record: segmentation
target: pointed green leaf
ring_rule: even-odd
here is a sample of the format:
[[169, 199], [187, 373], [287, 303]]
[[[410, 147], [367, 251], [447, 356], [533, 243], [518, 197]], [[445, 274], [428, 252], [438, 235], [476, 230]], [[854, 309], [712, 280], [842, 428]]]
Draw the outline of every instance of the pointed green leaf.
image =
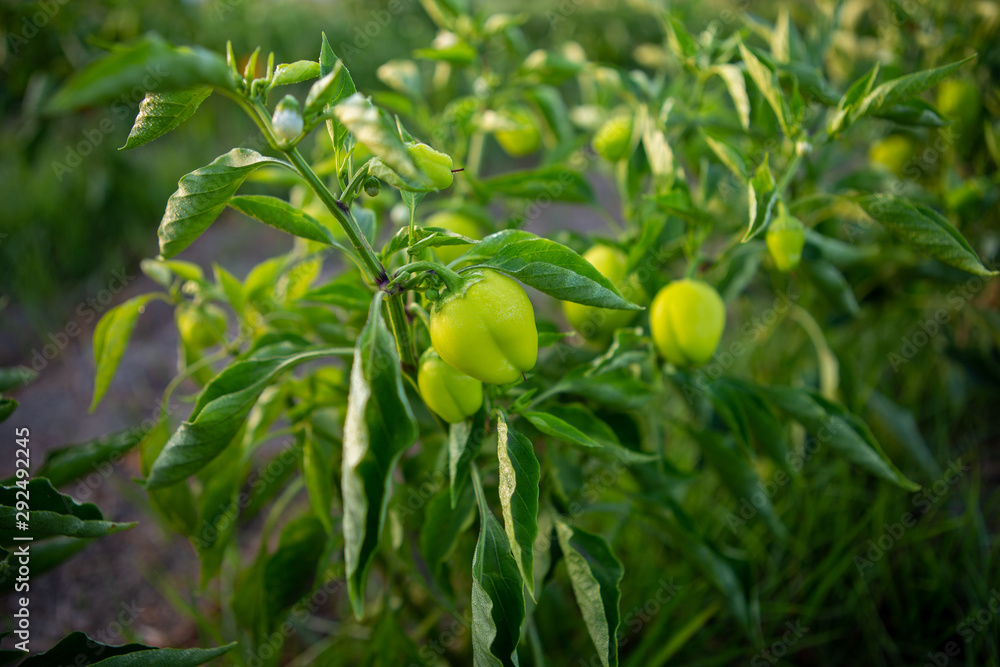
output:
[[769, 222], [773, 212], [776, 190], [776, 182], [769, 166], [769, 154], [765, 153], [761, 164], [757, 167], [748, 187], [748, 206], [749, 218], [747, 230], [740, 242], [745, 243], [753, 238], [763, 230]]
[[508, 243], [489, 259], [476, 265], [497, 270], [558, 299], [599, 307], [627, 310], [639, 310], [643, 308], [625, 299], [616, 286], [581, 256], [569, 248], [552, 240], [537, 237]]
[[94, 390], [90, 411], [95, 410], [109, 387], [129, 341], [139, 315], [144, 311], [147, 304], [154, 299], [162, 297], [158, 294], [152, 293], [135, 297], [106, 312], [102, 317], [95, 329], [93, 340], [94, 356], [96, 368]]
[[212, 88], [207, 86], [157, 93], [147, 93], [141, 103], [135, 121], [125, 144], [118, 150], [128, 150], [148, 143], [166, 134], [179, 126], [196, 112], [202, 102], [212, 94]]
[[868, 216], [886, 227], [892, 234], [918, 251], [948, 265], [978, 276], [989, 277], [996, 276], [998, 272], [987, 268], [961, 233], [942, 215], [929, 207], [887, 194], [858, 195], [854, 200]]
[[276, 68], [270, 86], [273, 88], [279, 86], [296, 84], [305, 81], [321, 76], [321, 70], [319, 62], [307, 60], [302, 60], [291, 63], [279, 64]]
[[618, 647], [617, 634], [620, 621], [620, 584], [624, 574], [623, 566], [604, 539], [556, 519], [556, 530], [560, 546], [564, 555], [572, 587], [590, 636], [604, 667], [616, 667], [618, 663]]
[[[97, 506], [91, 503], [79, 503], [70, 496], [59, 493], [46, 478], [35, 478], [28, 482], [26, 490], [17, 485], [0, 486], [0, 542], [10, 543], [13, 536], [38, 538], [57, 535], [81, 538], [92, 538], [101, 537], [133, 527], [136, 523], [118, 523], [105, 520]], [[23, 509], [18, 509], [18, 502], [27, 502], [28, 519], [26, 529], [19, 526], [23, 521]]]
[[792, 387], [769, 386], [760, 388], [774, 405], [801, 424], [816, 438], [819, 447], [829, 446], [847, 459], [872, 473], [909, 491], [916, 491], [920, 486], [907, 478], [888, 458], [868, 427], [855, 416], [812, 391]]
[[749, 49], [740, 41], [739, 50], [747, 71], [754, 82], [763, 95], [774, 112], [785, 135], [791, 138], [793, 133], [790, 124], [791, 114], [778, 80], [777, 74], [769, 68]]
[[955, 71], [977, 57], [973, 55], [961, 60], [944, 66], [899, 77], [881, 84], [865, 96], [858, 104], [851, 117], [855, 121], [868, 114], [873, 114], [899, 103], [906, 101], [935, 85], [949, 76]]
[[417, 437], [416, 422], [404, 390], [400, 365], [396, 344], [385, 324], [382, 313], [382, 293], [378, 292], [372, 302], [367, 322], [359, 337], [354, 353], [344, 431], [342, 474], [342, 489], [344, 510], [343, 525], [345, 548], [345, 565], [349, 596], [355, 616], [360, 619], [364, 613], [364, 593], [367, 574], [381, 539], [391, 490], [392, 474], [399, 456]]
[[481, 184], [489, 193], [534, 200], [590, 203], [595, 200], [591, 187], [582, 175], [563, 166], [551, 165], [531, 170], [509, 172], [484, 180]]
[[226, 368], [202, 391], [189, 418], [175, 432], [153, 464], [146, 485], [147, 490], [162, 488], [178, 482], [199, 471], [227, 447], [243, 426], [247, 416], [260, 395], [278, 374], [302, 362], [323, 357], [349, 354], [351, 350], [344, 348], [310, 348], [288, 342], [279, 342], [259, 348]]
[[472, 638], [474, 667], [518, 667], [516, 650], [520, 637], [520, 628], [525, 616], [524, 585], [507, 536], [487, 505], [478, 477], [474, 477], [481, 526], [472, 566]]
[[34, 476], [48, 478], [54, 487], [59, 487], [92, 472], [107, 461], [118, 462], [124, 454], [130, 451], [138, 445], [143, 435], [142, 431], [134, 428], [113, 435], [52, 450], [47, 453], [41, 467], [34, 472]]
[[329, 231], [324, 225], [308, 214], [277, 197], [258, 195], [233, 196], [228, 202], [229, 206], [242, 213], [281, 231], [313, 241], [329, 245], [334, 243]]
[[156, 35], [148, 35], [123, 46], [116, 47], [111, 53], [95, 61], [73, 75], [46, 106], [49, 112], [58, 113], [105, 102], [140, 90], [148, 93], [182, 89], [205, 85], [227, 90], [235, 90], [235, 83], [225, 59], [213, 52], [200, 48], [174, 47]]
[[170, 196], [158, 231], [161, 254], [167, 258], [178, 254], [206, 230], [222, 211], [247, 177], [255, 170], [265, 165], [280, 166], [293, 170], [292, 166], [285, 161], [265, 156], [247, 148], [235, 148], [208, 165], [186, 175], [180, 179], [177, 190]]
[[18, 402], [12, 399], [0, 398], [0, 423], [2, 423], [8, 419], [18, 406]]
[[508, 426], [505, 415], [501, 412], [498, 419], [499, 492], [505, 529], [511, 546], [511, 550], [530, 595], [534, 598], [533, 545], [538, 533], [538, 505], [540, 474], [540, 467], [530, 440]]
[[742, 71], [736, 64], [716, 65], [710, 70], [722, 78], [733, 102], [741, 123], [744, 129], [749, 129], [750, 119], [750, 102], [746, 87], [746, 81]]
[[426, 561], [429, 572], [442, 588], [450, 593], [450, 583], [446, 581], [446, 572], [448, 561], [455, 549], [461, 536], [469, 529], [475, 516], [476, 510], [474, 494], [471, 485], [465, 484], [453, 508], [450, 497], [450, 490], [444, 489], [433, 498], [429, 504], [421, 527], [419, 539], [420, 551]]
[[107, 667], [194, 667], [207, 663], [224, 654], [236, 646], [236, 642], [211, 649], [160, 649], [138, 644], [130, 644], [117, 646], [105, 644], [92, 639], [82, 632], [74, 632], [64, 638], [52, 648], [45, 652], [31, 656], [21, 663], [21, 667], [60, 667], [64, 665], [79, 664]]
[[481, 426], [486, 420], [486, 409], [480, 409], [472, 419], [451, 425], [449, 429], [448, 439], [449, 467], [449, 483], [451, 507], [455, 507], [469, 480], [469, 464], [473, 461], [480, 451], [488, 433], [486, 429]]

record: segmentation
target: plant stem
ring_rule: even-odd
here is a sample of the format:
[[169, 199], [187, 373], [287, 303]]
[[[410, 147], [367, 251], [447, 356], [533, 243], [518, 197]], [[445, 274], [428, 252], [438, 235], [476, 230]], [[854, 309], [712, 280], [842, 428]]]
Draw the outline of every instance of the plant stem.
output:
[[293, 148], [285, 152], [296, 169], [340, 224], [369, 271], [374, 282], [381, 288], [388, 280], [386, 272], [371, 246], [350, 214], [347, 205], [335, 198], [330, 191], [297, 149]]
[[416, 261], [405, 265], [396, 271], [397, 273], [406, 272], [414, 273], [420, 271], [434, 272], [445, 284], [449, 292], [454, 293], [460, 292], [465, 279], [461, 277], [458, 273], [442, 265], [428, 261]]

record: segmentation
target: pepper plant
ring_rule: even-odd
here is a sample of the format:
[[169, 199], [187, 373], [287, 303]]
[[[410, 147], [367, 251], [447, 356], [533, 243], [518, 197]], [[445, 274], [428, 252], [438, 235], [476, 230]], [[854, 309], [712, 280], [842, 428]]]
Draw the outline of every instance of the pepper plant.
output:
[[[823, 68], [824, 34], [800, 35], [784, 10], [773, 24], [754, 19], [725, 34], [717, 24], [698, 36], [662, 10], [647, 9], [665, 36], [634, 72], [591, 61], [580, 45], [529, 52], [516, 15], [472, 16], [452, 2], [426, 2], [441, 33], [429, 47], [378, 69], [384, 90], [360, 91], [324, 35], [317, 59], [279, 64], [255, 51], [240, 70], [235, 55], [174, 46], [153, 35], [120, 47], [75, 75], [49, 103], [55, 112], [96, 104], [141, 83], [150, 66], [169, 72], [146, 94], [124, 149], [135, 149], [178, 128], [210, 95], [222, 95], [254, 121], [262, 139], [253, 148], [237, 147], [181, 178], [159, 224], [159, 255], [141, 266], [162, 289], [130, 299], [105, 315], [95, 331], [95, 409], [108, 389], [138, 317], [157, 301], [176, 309], [180, 371], [138, 446], [145, 492], [164, 524], [189, 540], [201, 559], [201, 585], [186, 601], [218, 615], [197, 621], [216, 643], [239, 642], [224, 658], [243, 665], [282, 664], [282, 656], [306, 650], [317, 664], [568, 664], [619, 665], [650, 653], [649, 643], [630, 641], [620, 599], [637, 597], [629, 574], [660, 553], [691, 562], [712, 606], [689, 610], [690, 625], [672, 635], [641, 634], [675, 652], [715, 614], [729, 619], [754, 650], [764, 645], [753, 567], [762, 537], [793, 546], [795, 533], [766, 491], [778, 475], [801, 503], [813, 503], [810, 478], [816, 460], [850, 462], [857, 478], [912, 493], [920, 487], [891, 460], [863, 419], [857, 386], [878, 379], [841, 378], [837, 328], [866, 316], [847, 274], [880, 252], [899, 274], [932, 262], [940, 275], [995, 276], [927, 192], [900, 194], [883, 170], [870, 179], [822, 176], [852, 135], [877, 122], [926, 133], [950, 121], [921, 95], [959, 73], [968, 60], [889, 79], [876, 67], [840, 90]], [[228, 207], [294, 237], [292, 250], [259, 264], [242, 279], [215, 263], [210, 273], [180, 257]], [[568, 228], [532, 233], [564, 203], [590, 208], [609, 228], [596, 236]], [[778, 351], [750, 325], [761, 313], [806, 336]], [[615, 184], [614, 204], [596, 202], [594, 181]], [[189, 414], [174, 393], [190, 386], [198, 390]], [[713, 503], [697, 502], [693, 489], [717, 487]], [[339, 618], [327, 633], [312, 617], [326, 612]], [[753, 515], [719, 511], [753, 499]], [[566, 637], [565, 614], [581, 629]], [[759, 358], [780, 361], [762, 372]]]

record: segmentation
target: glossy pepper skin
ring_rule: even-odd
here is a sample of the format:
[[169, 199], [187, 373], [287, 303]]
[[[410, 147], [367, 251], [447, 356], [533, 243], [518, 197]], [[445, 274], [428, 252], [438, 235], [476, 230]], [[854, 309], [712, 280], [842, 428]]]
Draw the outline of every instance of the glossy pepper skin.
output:
[[430, 316], [430, 333], [432, 345], [443, 360], [456, 369], [480, 381], [491, 384], [506, 384], [520, 380], [522, 372], [532, 369], [537, 361], [538, 340], [532, 305], [523, 289], [516, 281], [489, 268], [464, 272], [465, 282], [461, 291], [454, 294], [445, 294], [432, 308]]
[[459, 371], [444, 362], [433, 348], [429, 348], [421, 357], [418, 375], [418, 386], [422, 397], [427, 406], [449, 424], [458, 423], [475, 414], [483, 404], [483, 389], [482, 382]]
[[718, 345], [725, 326], [725, 304], [714, 288], [700, 280], [682, 279], [671, 283], [660, 290], [653, 300], [650, 310], [650, 327], [654, 343], [664, 358], [678, 366], [700, 365], [707, 363], [712, 357]]
[[532, 153], [538, 150], [541, 144], [541, 136], [536, 125], [536, 120], [530, 111], [525, 106], [513, 106], [502, 113], [509, 124], [514, 125], [517, 129], [500, 129], [495, 131], [494, 135], [497, 141], [508, 155], [515, 157], [521, 157]]
[[[596, 342], [607, 342], [615, 330], [628, 325], [638, 315], [636, 311], [599, 308], [571, 302], [563, 302], [564, 313], [571, 326], [587, 339]], [[635, 303], [644, 304], [647, 300], [646, 294], [633, 275], [630, 281], [625, 274], [627, 258], [621, 250], [604, 245], [596, 245], [581, 255], [603, 275], [614, 283], [626, 299]]]
[[795, 217], [786, 214], [778, 217], [769, 224], [765, 238], [766, 244], [770, 254], [777, 268], [783, 272], [791, 271], [799, 264], [805, 242], [805, 232], [802, 223]]
[[604, 158], [612, 162], [618, 161], [628, 156], [633, 128], [632, 118], [628, 116], [618, 116], [608, 120], [598, 129], [593, 138], [592, 145], [595, 151]]
[[227, 319], [224, 311], [213, 303], [198, 307], [186, 304], [179, 307], [175, 313], [176, 321], [181, 339], [195, 350], [200, 350], [222, 342], [227, 328]]
[[[456, 211], [439, 211], [426, 219], [425, 226], [443, 228], [470, 238], [479, 239], [481, 232], [479, 225], [474, 218]], [[470, 249], [470, 244], [457, 245], [440, 246], [434, 247], [434, 253], [441, 262], [448, 264]]]
[[411, 142], [406, 145], [410, 157], [419, 170], [425, 175], [433, 188], [439, 190], [449, 187], [454, 179], [452, 158], [448, 155], [435, 150], [425, 143]]

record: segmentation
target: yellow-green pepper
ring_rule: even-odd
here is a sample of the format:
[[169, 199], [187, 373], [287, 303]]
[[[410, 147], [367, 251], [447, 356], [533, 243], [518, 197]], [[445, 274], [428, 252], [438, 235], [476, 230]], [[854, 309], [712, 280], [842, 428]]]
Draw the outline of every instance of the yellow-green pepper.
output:
[[444, 361], [454, 368], [483, 382], [494, 384], [504, 384], [517, 381], [524, 372], [533, 368], [537, 360], [538, 340], [532, 305], [522, 287], [510, 277], [489, 269], [476, 269], [463, 274], [464, 282], [460, 291], [453, 293], [446, 293], [433, 305], [430, 316], [430, 333], [432, 345]]
[[653, 300], [650, 310], [650, 327], [653, 340], [660, 353], [669, 361], [677, 366], [700, 365], [706, 363], [712, 358], [720, 340], [725, 326], [725, 306], [717, 291], [705, 282], [691, 279], [683, 279], [672, 282], [660, 290]]
[[765, 237], [767, 248], [777, 268], [783, 272], [791, 271], [799, 264], [805, 242], [805, 234], [803, 225], [798, 219], [786, 213], [773, 220], [768, 227]]
[[421, 396], [427, 406], [449, 424], [458, 423], [475, 414], [483, 404], [483, 391], [482, 382], [448, 365], [433, 348], [429, 348], [421, 357], [418, 375], [418, 384]]
[[505, 110], [502, 115], [506, 123], [512, 127], [508, 129], [497, 129], [494, 133], [496, 140], [511, 157], [521, 157], [537, 151], [541, 144], [541, 136], [536, 124], [537, 122], [530, 110], [523, 106], [514, 106]]
[[407, 144], [408, 154], [420, 172], [424, 174], [433, 188], [439, 190], [449, 187], [454, 179], [452, 158], [448, 155], [435, 150], [425, 143], [411, 142]]
[[592, 142], [593, 149], [600, 155], [613, 163], [628, 156], [633, 129], [632, 116], [623, 116], [612, 117], [604, 123], [596, 132]]

